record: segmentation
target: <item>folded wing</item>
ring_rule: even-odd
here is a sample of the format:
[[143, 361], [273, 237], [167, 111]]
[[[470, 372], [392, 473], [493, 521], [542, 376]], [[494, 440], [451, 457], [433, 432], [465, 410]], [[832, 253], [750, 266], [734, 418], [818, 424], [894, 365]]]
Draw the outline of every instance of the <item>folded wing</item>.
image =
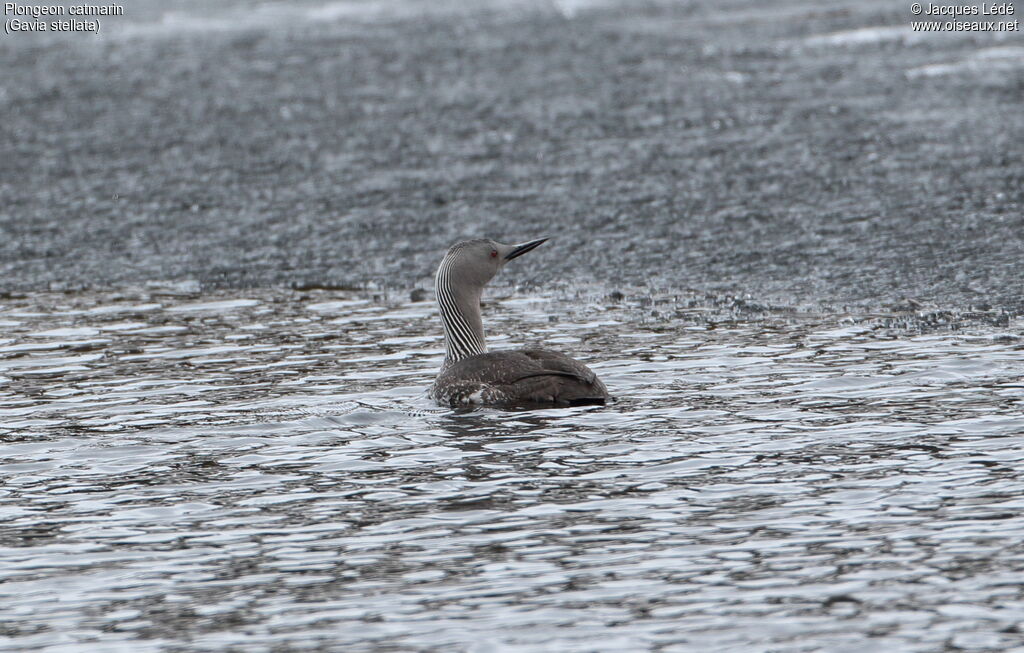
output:
[[486, 353], [468, 357], [450, 365], [438, 378], [432, 390], [435, 399], [453, 407], [480, 404], [514, 407], [522, 407], [543, 405], [562, 406], [593, 404], [603, 404], [610, 398], [605, 386], [587, 366], [561, 353], [543, 349], [520, 350]]

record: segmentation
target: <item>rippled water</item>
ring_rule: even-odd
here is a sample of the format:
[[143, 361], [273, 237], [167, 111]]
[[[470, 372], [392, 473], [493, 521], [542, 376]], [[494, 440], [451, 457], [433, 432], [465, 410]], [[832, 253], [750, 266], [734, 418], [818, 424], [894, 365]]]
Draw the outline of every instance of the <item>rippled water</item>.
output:
[[173, 287], [112, 294], [46, 294], [0, 299], [0, 651], [549, 650], [865, 651], [1007, 650], [1024, 645], [1024, 530], [1022, 324], [991, 332], [913, 334], [892, 330], [879, 321], [784, 313], [751, 320], [711, 318], [705, 309], [667, 299], [656, 311], [641, 301], [534, 299], [513, 293], [485, 308], [493, 348], [543, 342], [585, 359], [621, 399], [610, 407], [457, 414], [432, 407], [424, 393], [443, 355], [433, 304], [345, 292], [255, 292], [211, 296]]

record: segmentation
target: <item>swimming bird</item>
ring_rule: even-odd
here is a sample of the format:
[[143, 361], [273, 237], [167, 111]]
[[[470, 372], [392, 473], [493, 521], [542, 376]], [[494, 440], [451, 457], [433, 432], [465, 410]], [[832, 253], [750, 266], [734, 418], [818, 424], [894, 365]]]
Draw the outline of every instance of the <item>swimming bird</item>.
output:
[[516, 407], [570, 406], [574, 405], [603, 404], [610, 398], [606, 387], [587, 366], [559, 352], [536, 348], [487, 352], [482, 324], [480, 304], [483, 288], [506, 263], [532, 250], [548, 240], [544, 238], [516, 245], [505, 245], [489, 239], [476, 239], [456, 243], [445, 254], [435, 274], [436, 295], [445, 336], [446, 358], [429, 394], [437, 403], [454, 408], [469, 408], [477, 406]]

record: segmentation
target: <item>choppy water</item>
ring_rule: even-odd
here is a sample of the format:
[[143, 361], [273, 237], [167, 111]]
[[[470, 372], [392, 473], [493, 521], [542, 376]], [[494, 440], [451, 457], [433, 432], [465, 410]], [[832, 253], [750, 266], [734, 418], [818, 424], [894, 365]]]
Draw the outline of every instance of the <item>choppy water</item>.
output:
[[662, 305], [656, 313], [634, 302], [532, 300], [514, 295], [486, 308], [494, 348], [542, 341], [586, 359], [621, 400], [613, 406], [512, 413], [485, 411], [459, 415], [431, 407], [423, 393], [443, 355], [432, 305], [329, 292], [198, 295], [148, 290], [118, 295], [54, 294], [0, 299], [0, 651], [91, 651], [440, 650], [493, 651], [699, 650], [716, 651], [1003, 651], [1024, 646], [1024, 434], [1021, 323], [1000, 331], [914, 335], [863, 322], [794, 315], [712, 322], [697, 307]]

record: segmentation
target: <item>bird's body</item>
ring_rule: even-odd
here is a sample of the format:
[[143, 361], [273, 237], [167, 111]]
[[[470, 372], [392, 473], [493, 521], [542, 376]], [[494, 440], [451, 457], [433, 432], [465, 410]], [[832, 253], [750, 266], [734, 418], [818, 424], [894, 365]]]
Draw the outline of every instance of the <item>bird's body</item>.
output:
[[445, 332], [446, 356], [442, 369], [431, 389], [431, 397], [440, 404], [455, 408], [481, 406], [520, 407], [566, 406], [605, 403], [609, 398], [606, 387], [587, 366], [559, 352], [534, 348], [493, 352], [487, 352], [483, 334], [479, 302], [483, 287], [506, 262], [523, 254], [542, 243], [546, 238], [513, 247], [485, 239], [458, 243], [451, 248], [443, 259], [436, 275], [437, 297]]
[[558, 352], [542, 349], [522, 349], [478, 354], [461, 360], [444, 368], [435, 382], [433, 397], [441, 404], [456, 407], [476, 404], [507, 407], [566, 406], [605, 403], [608, 397], [606, 388], [593, 371], [578, 361]]

